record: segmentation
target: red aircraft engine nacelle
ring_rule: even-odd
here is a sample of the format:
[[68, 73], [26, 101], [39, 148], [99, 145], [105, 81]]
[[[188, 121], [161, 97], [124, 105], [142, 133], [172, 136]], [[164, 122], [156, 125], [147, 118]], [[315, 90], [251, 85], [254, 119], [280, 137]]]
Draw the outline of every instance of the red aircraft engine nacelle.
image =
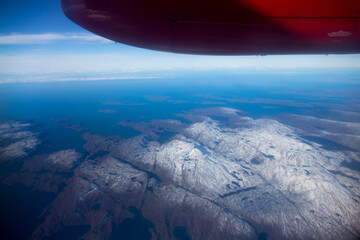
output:
[[193, 0], [62, 0], [62, 8], [67, 17], [79, 25], [94, 33], [117, 42], [144, 48], [178, 53], [222, 55], [258, 55], [281, 54], [339, 54], [360, 53], [360, 0], [354, 0]]

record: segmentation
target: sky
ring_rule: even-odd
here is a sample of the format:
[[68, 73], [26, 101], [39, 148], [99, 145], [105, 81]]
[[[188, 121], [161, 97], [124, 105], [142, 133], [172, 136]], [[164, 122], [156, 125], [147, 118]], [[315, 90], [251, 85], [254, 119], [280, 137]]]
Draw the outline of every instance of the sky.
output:
[[121, 73], [130, 75], [136, 73], [142, 73], [151, 71], [192, 70], [227, 69], [243, 69], [247, 71], [270, 72], [275, 70], [286, 71], [297, 69], [356, 69], [360, 71], [360, 55], [300, 55], [278, 56], [202, 56], [168, 53], [142, 49], [113, 42], [95, 35], [78, 26], [65, 17], [61, 9], [61, 0], [0, 0], [0, 77], [3, 83], [5, 78], [20, 79], [14, 75], [76, 74], [93, 73], [99, 75], [103, 73]]

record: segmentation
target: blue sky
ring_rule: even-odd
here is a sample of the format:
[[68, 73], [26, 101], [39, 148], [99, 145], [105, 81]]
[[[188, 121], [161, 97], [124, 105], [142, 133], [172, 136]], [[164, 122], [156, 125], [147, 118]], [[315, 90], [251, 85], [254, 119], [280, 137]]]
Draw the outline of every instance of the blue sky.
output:
[[103, 73], [114, 72], [127, 74], [152, 71], [186, 70], [229, 69], [249, 69], [255, 72], [280, 70], [288, 72], [289, 70], [300, 69], [349, 68], [360, 69], [360, 55], [332, 55], [326, 56], [322, 55], [310, 56], [266, 56], [262, 57], [252, 56], [237, 56], [225, 57], [185, 55], [159, 52], [141, 49], [121, 44], [117, 44], [92, 34], [73, 23], [63, 15], [59, 0], [0, 0], [0, 75], [33, 74], [44, 74], [57, 73], [61, 74], [82, 73]]

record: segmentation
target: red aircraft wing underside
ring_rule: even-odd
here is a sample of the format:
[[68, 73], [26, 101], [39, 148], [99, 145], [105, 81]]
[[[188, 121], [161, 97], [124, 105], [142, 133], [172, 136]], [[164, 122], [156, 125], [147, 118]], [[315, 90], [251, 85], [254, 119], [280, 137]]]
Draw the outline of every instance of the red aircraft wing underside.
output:
[[74, 22], [95, 33], [115, 41], [131, 45], [150, 49], [180, 53], [226, 55], [271, 54], [346, 53], [360, 53], [360, 1], [356, 0], [223, 0], [185, 0], [181, 1], [171, 0], [156, 0], [152, 1], [142, 0], [62, 0], [62, 6], [65, 13]]

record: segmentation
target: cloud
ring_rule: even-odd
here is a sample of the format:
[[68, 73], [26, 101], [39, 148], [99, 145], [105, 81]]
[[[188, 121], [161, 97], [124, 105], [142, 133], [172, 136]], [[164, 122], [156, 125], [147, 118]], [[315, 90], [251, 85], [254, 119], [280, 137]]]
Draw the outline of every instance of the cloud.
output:
[[4, 35], [0, 35], [0, 45], [10, 45], [33, 44], [46, 44], [51, 43], [57, 41], [77, 41], [94, 42], [107, 43], [111, 41], [99, 36], [93, 34], [87, 33], [67, 33], [63, 34], [53, 33], [45, 33], [41, 34], [16, 34]]
[[109, 113], [110, 114], [114, 113], [118, 113], [118, 111], [114, 109], [102, 109], [98, 110], [98, 112], [105, 113]]
[[[144, 80], [161, 79], [161, 76], [135, 76], [123, 75], [119, 74], [118, 76], [114, 77], [106, 77], [101, 76], [97, 77], [86, 77], [77, 75], [77, 77], [68, 77], [63, 75], [59, 73], [49, 73], [47, 74], [35, 75], [29, 74], [31, 75], [27, 75], [9, 76], [5, 77], [0, 75], [0, 84], [8, 83], [35, 82], [56, 82], [79, 81], [90, 81], [113, 80], [117, 81], [122, 80]], [[130, 105], [128, 104], [103, 104], [106, 105]]]
[[[81, 39], [79, 40], [70, 40], [66, 47], [61, 47], [61, 53], [59, 46], [51, 44], [47, 45], [38, 45], [39, 51], [34, 52], [35, 47], [25, 50], [18, 45], [13, 48], [8, 48], [9, 45], [1, 45], [1, 35], [0, 38], [0, 47], [3, 46], [3, 51], [0, 55], [0, 74], [33, 74], [58, 73], [78, 73], [103, 72], [111, 71], [133, 73], [151, 71], [187, 71], [194, 70], [198, 71], [218, 70], [222, 70], [238, 72], [242, 74], [246, 73], [283, 74], [291, 76], [301, 73], [306, 69], [305, 73], [322, 72], [327, 69], [354, 68], [356, 75], [360, 69], [355, 67], [360, 61], [360, 55], [308, 56], [268, 56], [264, 57], [250, 56], [210, 56], [180, 55], [176, 54], [143, 50], [136, 48], [132, 48], [119, 44], [95, 44], [99, 47], [78, 47], [85, 44], [75, 44], [84, 42], [100, 43], [90, 39], [103, 39], [93, 35], [71, 35], [67, 38], [58, 38], [61, 39]], [[347, 80], [354, 82], [358, 81], [358, 74], [352, 79]], [[57, 45], [65, 45], [66, 40], [55, 40], [61, 42]], [[341, 75], [339, 81], [345, 81]]]

